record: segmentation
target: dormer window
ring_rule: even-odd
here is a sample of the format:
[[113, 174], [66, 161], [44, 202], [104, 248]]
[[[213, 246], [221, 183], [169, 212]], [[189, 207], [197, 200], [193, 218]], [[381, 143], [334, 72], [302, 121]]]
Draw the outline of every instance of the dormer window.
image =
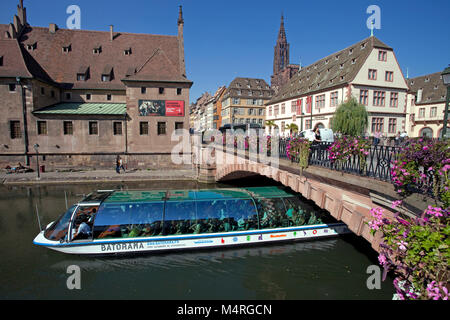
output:
[[425, 78], [425, 82], [429, 82], [431, 80], [428, 78], [429, 77]]
[[0, 56], [0, 66], [3, 66], [3, 56]]
[[341, 64], [340, 65], [340, 69], [343, 69], [344, 65], [343, 63]]
[[365, 49], [366, 45], [366, 43], [362, 43], [364, 44], [361, 44], [361, 50], [364, 49]]
[[329, 63], [329, 59], [327, 59], [326, 61], [325, 59], [325, 64], [328, 64]]
[[27, 46], [27, 50], [30, 51], [34, 51], [37, 47], [37, 42], [35, 42], [33, 43], [25, 45]]
[[62, 48], [62, 52], [65, 53], [71, 52], [71, 44], [68, 44], [70, 45], [64, 46]]
[[132, 53], [132, 52], [131, 48], [128, 48], [124, 50], [124, 55], [127, 56], [131, 55]]
[[353, 48], [349, 49], [349, 54], [350, 56], [353, 52]]
[[356, 63], [356, 59], [352, 59], [351, 63], [354, 64]]
[[86, 81], [89, 77], [89, 67], [83, 66], [81, 66], [77, 73], [77, 81]]
[[113, 78], [113, 67], [108, 65], [104, 68], [104, 69], [102, 73], [102, 77], [101, 78], [102, 82], [108, 82], [112, 80]]
[[339, 60], [339, 55], [336, 55], [335, 58], [335, 60]]
[[94, 47], [93, 50], [93, 54], [99, 54], [103, 51], [102, 50], [101, 46], [96, 46], [98, 47]]

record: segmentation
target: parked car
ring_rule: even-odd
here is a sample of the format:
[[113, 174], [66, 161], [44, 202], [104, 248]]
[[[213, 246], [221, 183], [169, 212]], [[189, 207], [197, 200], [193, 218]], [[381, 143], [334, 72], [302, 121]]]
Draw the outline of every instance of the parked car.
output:
[[[322, 142], [329, 142], [333, 143], [334, 141], [334, 135], [332, 129], [329, 129], [323, 128], [319, 130]], [[315, 141], [315, 134], [313, 130], [309, 129], [301, 132], [299, 134], [300, 137], [303, 137], [311, 141]]]

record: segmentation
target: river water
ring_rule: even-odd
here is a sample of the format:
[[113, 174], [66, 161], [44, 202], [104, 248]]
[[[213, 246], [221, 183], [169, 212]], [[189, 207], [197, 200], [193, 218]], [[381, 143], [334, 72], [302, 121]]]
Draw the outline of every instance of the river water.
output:
[[[65, 185], [0, 187], [0, 299], [162, 299], [166, 300], [215, 299], [225, 300], [236, 299], [391, 299], [394, 292], [391, 277], [381, 284], [381, 288], [369, 290], [366, 282], [373, 273], [366, 273], [369, 265], [377, 265], [377, 255], [365, 240], [352, 234], [331, 239], [218, 250], [207, 250], [147, 255], [143, 256], [97, 258], [68, 255], [33, 245], [32, 241], [39, 230], [36, 213], [36, 205], [43, 226], [57, 218], [66, 209], [66, 198], [69, 206], [95, 189], [176, 189], [266, 185], [272, 182], [263, 180], [247, 180], [225, 185], [202, 186], [195, 182], [173, 181], [145, 183]], [[71, 265], [79, 266], [81, 271], [81, 289], [68, 290], [67, 281], [70, 274], [66, 272]]]

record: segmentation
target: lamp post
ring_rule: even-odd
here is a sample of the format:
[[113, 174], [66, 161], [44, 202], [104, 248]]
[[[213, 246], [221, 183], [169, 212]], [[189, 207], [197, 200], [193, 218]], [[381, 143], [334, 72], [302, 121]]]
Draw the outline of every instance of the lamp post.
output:
[[34, 144], [34, 146], [33, 146], [36, 152], [36, 158], [37, 174], [38, 174], [37, 178], [40, 179], [40, 175], [39, 160], [39, 155], [38, 150], [39, 146], [38, 144]]
[[450, 95], [450, 66], [449, 66], [441, 73], [444, 85], [447, 87], [446, 101], [445, 105], [444, 114], [444, 118], [442, 134], [442, 139], [445, 139], [450, 138], [448, 135], [447, 130], [448, 114]]

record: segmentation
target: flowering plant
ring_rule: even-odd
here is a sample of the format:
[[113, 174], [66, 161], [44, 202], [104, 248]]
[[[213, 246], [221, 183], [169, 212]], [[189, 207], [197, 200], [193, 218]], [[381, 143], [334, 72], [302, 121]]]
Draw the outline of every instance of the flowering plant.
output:
[[[438, 207], [429, 206], [418, 219], [402, 218], [397, 212], [392, 222], [384, 216], [383, 208], [371, 208], [371, 214], [373, 218], [368, 224], [373, 234], [379, 230], [383, 235], [383, 241], [380, 245], [379, 262], [384, 268], [384, 278], [388, 271], [393, 270], [396, 275], [394, 282], [398, 298], [403, 299], [441, 299], [448, 300], [448, 291], [447, 287], [449, 283], [448, 262], [450, 255], [450, 237], [449, 211]], [[398, 205], [400, 201], [396, 201], [393, 206]]]
[[302, 169], [307, 167], [309, 158], [310, 148], [312, 143], [308, 139], [297, 137], [293, 137], [295, 138], [290, 138], [287, 144], [286, 149], [286, 154], [287, 158], [291, 160], [299, 158], [299, 164]]
[[349, 160], [353, 156], [358, 156], [360, 163], [360, 169], [362, 170], [365, 168], [367, 156], [369, 154], [370, 146], [369, 142], [363, 138], [359, 137], [341, 136], [332, 144], [328, 150], [329, 152], [329, 158], [333, 163], [337, 162], [341, 164]]
[[392, 181], [396, 188], [396, 190], [400, 195], [405, 197], [414, 192], [420, 192], [426, 194], [431, 194], [437, 199], [443, 202], [446, 209], [450, 204], [450, 183], [448, 175], [450, 167], [450, 145], [448, 140], [440, 141], [434, 141], [421, 138], [419, 139], [410, 139], [406, 146], [401, 149], [391, 169]]
[[260, 151], [261, 153], [265, 153], [268, 155], [272, 154], [271, 153], [271, 145], [272, 139], [270, 135], [266, 135], [268, 136], [263, 136], [260, 142]]

